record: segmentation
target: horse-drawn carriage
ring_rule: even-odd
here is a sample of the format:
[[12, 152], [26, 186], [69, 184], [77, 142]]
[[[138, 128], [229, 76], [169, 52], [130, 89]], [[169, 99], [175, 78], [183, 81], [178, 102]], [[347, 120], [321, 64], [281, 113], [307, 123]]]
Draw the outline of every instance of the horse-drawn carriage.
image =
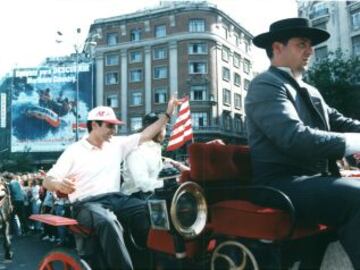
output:
[[[152, 257], [146, 269], [277, 269], [288, 268], [297, 260], [303, 268], [319, 268], [327, 245], [332, 239], [332, 230], [321, 224], [307, 224], [297, 219], [292, 202], [285, 194], [278, 190], [263, 186], [256, 186], [251, 183], [251, 167], [248, 147], [242, 146], [194, 143], [188, 149], [191, 170], [183, 172], [178, 181], [167, 181], [162, 189], [157, 189], [155, 193], [148, 201], [151, 229], [148, 236], [146, 249], [151, 253]], [[54, 249], [45, 256], [40, 263], [39, 269], [91, 269], [88, 258], [83, 252], [82, 241], [77, 241], [76, 250]], [[91, 236], [91, 231], [78, 225], [77, 220], [49, 215], [32, 215], [32, 219], [56, 226], [68, 226], [75, 234], [78, 239]], [[263, 198], [276, 196], [282, 199], [282, 204], [275, 207], [265, 203], [259, 204], [255, 199], [261, 194]]]

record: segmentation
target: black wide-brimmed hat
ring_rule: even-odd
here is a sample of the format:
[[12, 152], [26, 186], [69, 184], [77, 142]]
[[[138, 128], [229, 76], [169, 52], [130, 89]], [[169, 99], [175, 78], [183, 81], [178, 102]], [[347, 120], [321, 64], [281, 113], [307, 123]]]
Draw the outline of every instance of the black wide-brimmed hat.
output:
[[302, 18], [289, 18], [274, 22], [270, 25], [269, 32], [263, 33], [253, 38], [253, 44], [258, 47], [266, 49], [270, 46], [273, 42], [288, 38], [297, 37], [303, 37], [307, 38], [311, 40], [313, 46], [318, 44], [326, 40], [330, 37], [330, 34], [326, 31], [317, 28], [311, 27], [308, 19]]

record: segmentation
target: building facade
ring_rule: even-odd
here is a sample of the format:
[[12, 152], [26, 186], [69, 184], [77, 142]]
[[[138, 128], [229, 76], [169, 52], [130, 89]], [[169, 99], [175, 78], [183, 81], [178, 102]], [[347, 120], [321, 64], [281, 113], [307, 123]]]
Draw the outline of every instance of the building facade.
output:
[[310, 19], [312, 26], [326, 30], [331, 34], [331, 38], [329, 40], [314, 47], [315, 57], [315, 61], [327, 56], [329, 52], [334, 52], [340, 48], [346, 57], [360, 56], [360, 1], [298, 1], [298, 13], [300, 17], [304, 17]]
[[170, 96], [175, 95], [179, 97], [189, 96], [192, 115], [193, 127], [196, 141], [221, 138], [229, 142], [238, 142], [245, 139], [244, 112], [243, 103], [247, 88], [252, 77], [251, 34], [234, 20], [213, 5], [206, 2], [161, 2], [159, 6], [125, 15], [102, 19], [96, 19], [90, 28], [88, 38], [99, 36], [95, 50], [96, 72], [96, 104], [111, 106], [125, 123], [120, 132], [126, 134], [136, 131], [141, 127], [141, 119], [144, 114], [151, 112], [164, 112]]

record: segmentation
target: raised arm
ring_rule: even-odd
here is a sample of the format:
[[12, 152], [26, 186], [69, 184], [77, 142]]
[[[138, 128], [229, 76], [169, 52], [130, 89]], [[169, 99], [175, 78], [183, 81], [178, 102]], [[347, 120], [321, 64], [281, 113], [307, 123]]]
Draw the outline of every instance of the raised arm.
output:
[[171, 97], [168, 103], [168, 105], [165, 113], [160, 116], [159, 120], [150, 125], [141, 132], [140, 143], [139, 141], [140, 144], [144, 142], [149, 141], [157, 134], [161, 131], [161, 129], [170, 119], [175, 109], [178, 104], [178, 100], [174, 97]]

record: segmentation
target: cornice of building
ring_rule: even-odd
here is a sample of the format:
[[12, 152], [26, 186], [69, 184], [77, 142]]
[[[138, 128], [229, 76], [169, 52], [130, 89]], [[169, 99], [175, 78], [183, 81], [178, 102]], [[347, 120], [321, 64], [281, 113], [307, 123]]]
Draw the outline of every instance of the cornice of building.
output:
[[103, 18], [95, 19], [93, 24], [90, 27], [90, 32], [94, 30], [97, 26], [106, 24], [117, 23], [120, 25], [128, 22], [134, 20], [146, 20], [150, 18], [156, 17], [163, 16], [167, 14], [170, 15], [186, 11], [210, 11], [215, 13], [221, 16], [231, 23], [246, 35], [249, 39], [253, 39], [253, 35], [238, 23], [215, 5], [206, 1], [175, 1], [173, 2], [161, 2], [160, 6], [149, 8], [145, 8], [132, 13], [107, 18]]
[[136, 47], [153, 46], [159, 45], [167, 43], [183, 41], [188, 40], [205, 40], [203, 39], [211, 40], [218, 43], [226, 46], [231, 50], [236, 52], [240, 52], [242, 56], [250, 60], [252, 58], [249, 54], [230, 43], [226, 40], [220, 36], [214, 33], [209, 32], [201, 33], [193, 33], [185, 32], [183, 33], [179, 33], [162, 38], [141, 40], [137, 42], [127, 42], [121, 43], [115, 46], [109, 46], [105, 45], [97, 47], [97, 55], [103, 53], [112, 51], [125, 50], [136, 48]]

